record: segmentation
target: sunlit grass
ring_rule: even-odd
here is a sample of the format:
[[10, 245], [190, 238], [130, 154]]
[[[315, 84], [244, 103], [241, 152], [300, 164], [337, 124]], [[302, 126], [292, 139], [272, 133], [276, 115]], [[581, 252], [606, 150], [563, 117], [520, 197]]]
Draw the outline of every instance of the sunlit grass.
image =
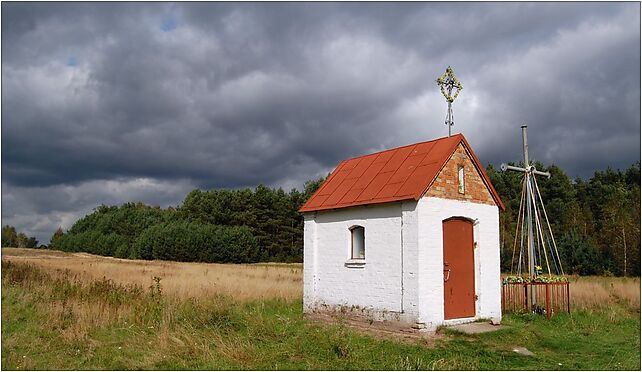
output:
[[570, 283], [571, 305], [573, 309], [588, 309], [607, 308], [622, 301], [634, 308], [640, 309], [640, 277], [600, 277], [592, 276], [588, 277], [570, 276], [569, 279]]
[[[428, 369], [516, 369], [520, 370], [593, 369], [640, 370], [640, 321], [639, 278], [571, 278], [571, 293], [578, 296], [571, 314], [558, 314], [548, 321], [543, 316], [510, 314], [504, 317], [504, 328], [496, 332], [470, 336], [443, 330], [441, 334], [399, 343], [396, 339], [370, 336], [356, 331], [338, 318], [334, 324], [308, 321], [302, 315], [300, 265], [221, 265], [119, 260], [80, 254], [50, 254], [46, 251], [3, 251], [2, 270], [2, 369], [330, 369], [405, 370]], [[219, 287], [215, 290], [183, 292], [183, 286], [189, 284], [190, 277], [196, 285], [207, 285], [203, 277], [226, 274], [230, 288]], [[525, 347], [536, 354], [530, 358], [511, 351], [516, 346]], [[233, 279], [251, 288], [237, 298], [233, 291], [239, 289]], [[264, 288], [270, 288], [269, 296], [259, 292]], [[178, 285], [173, 280], [185, 281]]]
[[166, 294], [182, 298], [210, 297], [216, 295], [229, 295], [238, 300], [266, 299], [270, 298], [295, 299], [302, 297], [302, 264], [280, 264], [270, 263], [237, 265], [233, 264], [185, 263], [162, 261], [128, 260], [81, 253], [68, 253], [46, 250], [3, 248], [2, 259], [33, 264], [50, 274], [57, 275], [62, 271], [67, 270], [79, 280], [89, 281], [106, 278], [121, 284], [138, 285], [145, 288], [151, 285], [154, 277], [160, 278]]

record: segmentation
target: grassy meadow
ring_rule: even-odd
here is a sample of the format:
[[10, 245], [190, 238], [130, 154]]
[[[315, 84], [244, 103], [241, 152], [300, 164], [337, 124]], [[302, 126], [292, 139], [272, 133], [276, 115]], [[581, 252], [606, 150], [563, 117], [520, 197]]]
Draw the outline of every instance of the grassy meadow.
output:
[[[341, 316], [333, 324], [305, 319], [302, 315], [302, 266], [295, 264], [231, 265], [124, 260], [85, 254], [23, 249], [2, 249], [2, 369], [331, 369], [403, 370], [448, 369], [529, 369], [552, 370], [591, 369], [640, 370], [640, 278], [571, 277], [572, 314], [556, 314], [549, 322], [540, 316], [513, 314], [505, 315], [502, 329], [487, 334], [467, 335], [441, 328], [434, 336], [400, 338], [352, 327]], [[535, 356], [524, 356], [511, 351], [517, 346], [526, 347]]]

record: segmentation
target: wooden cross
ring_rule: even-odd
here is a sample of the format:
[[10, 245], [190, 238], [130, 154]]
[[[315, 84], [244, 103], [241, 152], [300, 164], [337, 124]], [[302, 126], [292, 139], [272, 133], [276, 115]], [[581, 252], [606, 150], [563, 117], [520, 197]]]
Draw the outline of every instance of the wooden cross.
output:
[[[527, 132], [527, 126], [523, 124], [522, 128], [524, 168], [503, 164], [500, 166], [502, 171], [510, 170], [524, 173], [526, 178], [527, 219], [528, 233], [529, 270], [530, 276], [533, 280], [537, 275], [535, 268], [534, 241], [533, 232], [533, 224], [531, 199], [533, 194], [533, 189], [532, 180], [535, 175], [545, 176], [550, 178], [550, 173], [546, 172], [538, 171], [534, 166], [530, 165], [528, 153]], [[532, 304], [536, 305], [536, 291], [532, 290]]]

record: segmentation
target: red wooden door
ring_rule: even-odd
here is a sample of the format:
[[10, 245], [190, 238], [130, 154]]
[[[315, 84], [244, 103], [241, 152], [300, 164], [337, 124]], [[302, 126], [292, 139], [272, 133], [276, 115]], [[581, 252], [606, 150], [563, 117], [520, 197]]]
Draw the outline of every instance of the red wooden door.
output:
[[451, 319], [471, 317], [475, 317], [475, 281], [473, 235], [473, 225], [470, 220], [459, 218], [451, 218], [443, 222], [443, 248], [444, 270], [444, 313], [445, 319]]

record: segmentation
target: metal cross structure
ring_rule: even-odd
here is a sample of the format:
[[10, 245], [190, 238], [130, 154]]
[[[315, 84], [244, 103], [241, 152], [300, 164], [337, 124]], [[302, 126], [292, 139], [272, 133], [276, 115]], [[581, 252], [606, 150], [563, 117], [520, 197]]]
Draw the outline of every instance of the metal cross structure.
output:
[[451, 137], [451, 128], [454, 124], [454, 117], [452, 109], [452, 104], [459, 94], [463, 88], [462, 84], [460, 82], [455, 75], [454, 72], [450, 66], [448, 66], [445, 72], [442, 76], [438, 77], [436, 81], [440, 87], [442, 95], [445, 97], [448, 104], [448, 109], [446, 117], [445, 123], [448, 127], [448, 136]]
[[[550, 251], [551, 260], [553, 264], [553, 268], [557, 275], [564, 274], [561, 265], [557, 248], [535, 176], [544, 176], [550, 178], [550, 173], [539, 171], [529, 162], [527, 135], [527, 126], [523, 124], [522, 129], [524, 168], [503, 164], [501, 166], [502, 171], [516, 171], [524, 174], [522, 196], [518, 218], [513, 251], [513, 263], [515, 258], [515, 249], [517, 245], [518, 233], [520, 226], [522, 232], [518, 235], [521, 239], [517, 272], [521, 275], [523, 269], [522, 262], [525, 253], [527, 253], [528, 263], [528, 272], [531, 279], [537, 278], [543, 271], [539, 265], [543, 265], [542, 256], [544, 256], [549, 276], [552, 276], [547, 250]], [[536, 291], [532, 290], [531, 297], [533, 306], [537, 305]], [[526, 244], [527, 252], [524, 252], [524, 238], [526, 238]], [[527, 232], [523, 232], [525, 223]], [[511, 262], [511, 272], [514, 266]], [[543, 228], [545, 223], [547, 228]]]

